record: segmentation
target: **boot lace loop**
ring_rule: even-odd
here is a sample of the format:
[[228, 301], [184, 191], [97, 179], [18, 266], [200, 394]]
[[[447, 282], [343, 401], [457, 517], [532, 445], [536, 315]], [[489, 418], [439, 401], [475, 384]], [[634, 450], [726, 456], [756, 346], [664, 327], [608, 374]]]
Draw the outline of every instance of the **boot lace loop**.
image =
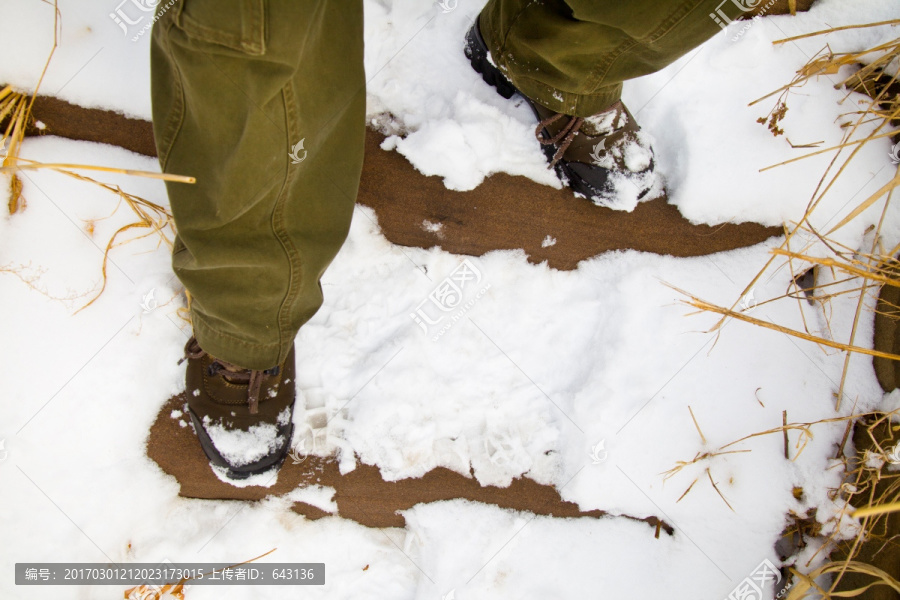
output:
[[221, 375], [231, 382], [248, 383], [248, 402], [250, 414], [258, 414], [259, 398], [262, 382], [266, 374], [276, 375], [279, 368], [264, 370], [244, 369], [226, 361], [213, 357], [200, 347], [196, 339], [192, 337], [185, 346], [185, 356], [180, 360], [179, 364], [187, 359], [198, 360], [208, 355], [213, 359], [209, 367], [209, 375]]
[[544, 145], [559, 144], [558, 148], [553, 156], [549, 166], [551, 169], [561, 159], [565, 152], [571, 144], [581, 128], [585, 119], [582, 117], [570, 117], [569, 121], [557, 134], [550, 137], [545, 137], [543, 131], [550, 125], [566, 115], [557, 113], [540, 121], [535, 130], [535, 135], [540, 144]]

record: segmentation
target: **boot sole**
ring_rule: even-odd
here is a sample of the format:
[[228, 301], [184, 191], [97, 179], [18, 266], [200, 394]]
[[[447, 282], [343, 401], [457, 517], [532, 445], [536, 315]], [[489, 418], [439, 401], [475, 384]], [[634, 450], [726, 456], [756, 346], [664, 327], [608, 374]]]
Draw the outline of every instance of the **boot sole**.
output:
[[[474, 70], [481, 75], [484, 82], [493, 87], [498, 94], [506, 99], [510, 99], [517, 94], [524, 99], [538, 121], [542, 118], [531, 100], [517, 89], [496, 66], [491, 63], [487, 46], [482, 36], [477, 20], [468, 32], [466, 38], [465, 54]], [[556, 173], [566, 182], [574, 180], [569, 173], [564, 171], [563, 167], [557, 162]], [[552, 146], [541, 145], [541, 149], [549, 163], [551, 162], [555, 151]], [[549, 136], [549, 132], [544, 128], [543, 133]]]
[[203, 450], [210, 462], [214, 465], [226, 470], [226, 476], [230, 479], [241, 480], [279, 468], [284, 461], [289, 452], [293, 431], [293, 423], [291, 422], [284, 428], [279, 430], [278, 435], [282, 435], [286, 441], [284, 447], [277, 452], [266, 456], [252, 463], [237, 467], [232, 465], [219, 453], [199, 419], [192, 409], [188, 409], [198, 439]]
[[466, 45], [464, 51], [473, 69], [480, 74], [485, 82], [495, 88], [498, 94], [508, 99], [520, 91], [489, 61], [489, 52], [482, 36], [481, 36], [477, 20], [469, 30], [466, 36]]

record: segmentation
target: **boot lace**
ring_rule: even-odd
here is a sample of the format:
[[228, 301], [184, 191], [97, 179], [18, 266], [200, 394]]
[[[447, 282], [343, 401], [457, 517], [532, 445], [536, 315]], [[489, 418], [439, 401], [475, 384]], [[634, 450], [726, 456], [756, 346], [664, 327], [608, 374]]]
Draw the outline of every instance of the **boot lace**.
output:
[[185, 357], [180, 360], [179, 364], [187, 359], [198, 360], [206, 356], [213, 358], [207, 370], [211, 376], [221, 375], [228, 381], [234, 383], [247, 383], [248, 389], [248, 402], [250, 414], [258, 414], [259, 397], [262, 383], [266, 375], [277, 375], [279, 370], [278, 366], [265, 370], [246, 369], [220, 359], [213, 357], [200, 347], [196, 339], [192, 337], [185, 346]]
[[548, 167], [551, 168], [556, 165], [571, 144], [581, 128], [585, 120], [583, 117], [571, 117], [567, 124], [555, 135], [549, 138], [544, 136], [543, 130], [553, 123], [566, 115], [557, 113], [540, 121], [535, 130], [535, 135], [540, 144], [545, 145], [550, 145], [560, 143]]

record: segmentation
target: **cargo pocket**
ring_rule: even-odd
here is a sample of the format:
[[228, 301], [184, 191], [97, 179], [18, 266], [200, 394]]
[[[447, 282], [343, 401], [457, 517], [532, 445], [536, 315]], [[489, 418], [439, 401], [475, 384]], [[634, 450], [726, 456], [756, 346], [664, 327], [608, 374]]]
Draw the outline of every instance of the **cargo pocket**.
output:
[[265, 55], [265, 13], [264, 0], [182, 0], [179, 5], [179, 9], [175, 19], [176, 26], [191, 38], [229, 48], [250, 55]]

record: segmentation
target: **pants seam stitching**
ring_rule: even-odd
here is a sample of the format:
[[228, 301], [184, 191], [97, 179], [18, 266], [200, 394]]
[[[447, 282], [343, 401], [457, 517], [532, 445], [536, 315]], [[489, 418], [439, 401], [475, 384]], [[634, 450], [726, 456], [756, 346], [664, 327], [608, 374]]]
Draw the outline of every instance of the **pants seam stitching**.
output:
[[[286, 292], [277, 316], [279, 343], [279, 359], [281, 354], [281, 349], [285, 344], [283, 338], [285, 333], [290, 327], [290, 315], [291, 309], [300, 291], [302, 279], [302, 261], [284, 226], [284, 209], [290, 184], [295, 172], [287, 163], [285, 169], [285, 177], [272, 214], [271, 224], [273, 233], [281, 244], [288, 261], [288, 280]], [[291, 136], [297, 137], [300, 133], [296, 131], [297, 120], [294, 111], [294, 98], [291, 81], [282, 88], [282, 98], [285, 114], [286, 134], [289, 147], [292, 140]]]

